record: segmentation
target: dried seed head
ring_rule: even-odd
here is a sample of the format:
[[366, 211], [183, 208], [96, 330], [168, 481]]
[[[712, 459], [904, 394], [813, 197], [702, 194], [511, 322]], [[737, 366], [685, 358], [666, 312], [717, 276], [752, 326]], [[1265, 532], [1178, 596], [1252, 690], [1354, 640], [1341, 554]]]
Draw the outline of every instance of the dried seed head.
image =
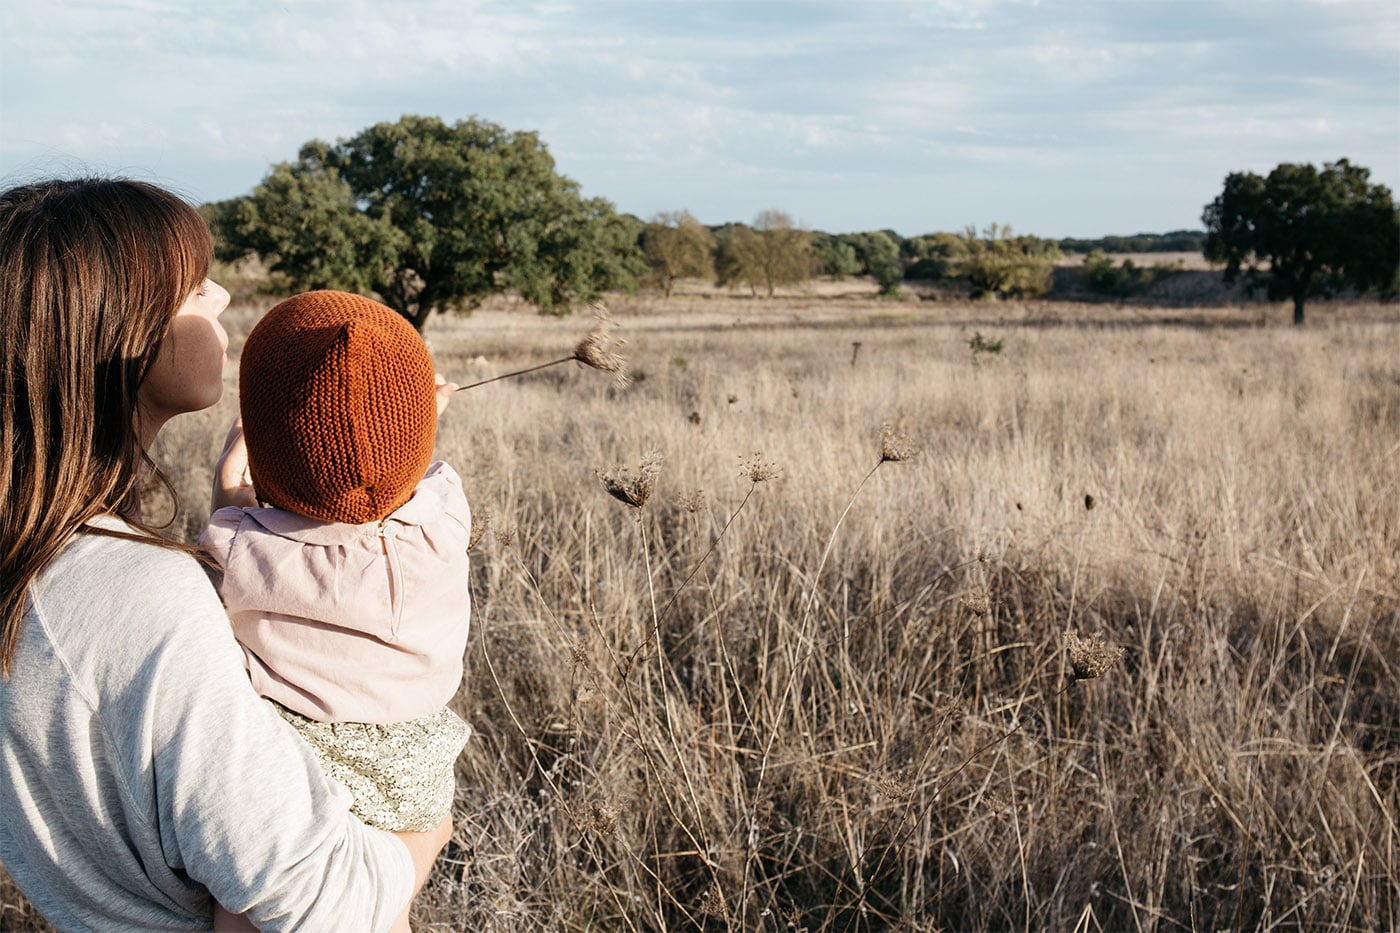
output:
[[594, 304], [595, 326], [582, 339], [575, 348], [573, 358], [590, 367], [613, 375], [615, 383], [619, 386], [624, 386], [629, 382], [625, 359], [615, 352], [615, 348], [620, 347], [623, 342], [612, 337], [610, 333], [612, 322], [604, 306], [600, 304]]
[[483, 507], [471, 510], [471, 525], [467, 549], [472, 550], [479, 542], [490, 525], [491, 515], [489, 509]]
[[1123, 656], [1124, 648], [1107, 645], [1099, 635], [1092, 640], [1082, 638], [1074, 631], [1065, 632], [1065, 644], [1068, 651], [1072, 670], [1076, 680], [1086, 680], [1100, 677]]
[[1010, 810], [1011, 804], [1005, 793], [998, 789], [991, 788], [981, 797], [981, 803], [994, 813], [1002, 813]]
[[781, 468], [771, 461], [764, 460], [761, 452], [756, 452], [750, 456], [740, 460], [740, 475], [757, 484], [781, 476]]
[[885, 775], [875, 780], [875, 788], [882, 795], [893, 800], [904, 800], [910, 796], [911, 790], [907, 782], [894, 775]]
[[729, 917], [727, 901], [721, 888], [716, 884], [706, 888], [700, 896], [699, 911], [704, 915], [727, 921]]
[[600, 798], [590, 801], [588, 816], [584, 824], [594, 832], [600, 835], [611, 835], [616, 831], [618, 823], [618, 813], [606, 800]]
[[686, 511], [693, 514], [699, 511], [704, 505], [704, 489], [697, 488], [692, 492], [684, 494], [678, 497], [677, 504]]
[[882, 424], [881, 462], [900, 462], [912, 459], [918, 452], [910, 437], [895, 426], [887, 422]]
[[514, 526], [503, 525], [498, 521], [495, 526], [494, 535], [498, 545], [504, 548], [510, 548], [514, 546], [516, 540], [517, 532]]
[[625, 467], [598, 474], [607, 492], [615, 498], [634, 508], [640, 508], [645, 505], [655, 488], [656, 478], [660, 471], [664, 457], [657, 451], [653, 450], [643, 454], [639, 467], [635, 472]]
[[985, 592], [976, 591], [962, 594], [959, 598], [959, 605], [972, 614], [980, 617], [987, 614], [991, 609], [991, 600]]

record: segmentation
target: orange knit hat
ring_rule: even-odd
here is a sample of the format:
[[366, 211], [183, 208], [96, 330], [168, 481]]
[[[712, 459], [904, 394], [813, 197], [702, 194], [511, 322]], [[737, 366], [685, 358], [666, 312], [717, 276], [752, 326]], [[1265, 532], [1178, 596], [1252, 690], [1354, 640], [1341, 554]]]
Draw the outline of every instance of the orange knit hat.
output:
[[240, 406], [252, 480], [261, 499], [276, 507], [325, 521], [359, 524], [383, 519], [409, 499], [430, 463], [436, 435], [435, 368], [423, 340], [403, 316], [368, 298], [338, 291], [312, 291], [289, 298], [268, 311], [247, 337], [240, 360]]

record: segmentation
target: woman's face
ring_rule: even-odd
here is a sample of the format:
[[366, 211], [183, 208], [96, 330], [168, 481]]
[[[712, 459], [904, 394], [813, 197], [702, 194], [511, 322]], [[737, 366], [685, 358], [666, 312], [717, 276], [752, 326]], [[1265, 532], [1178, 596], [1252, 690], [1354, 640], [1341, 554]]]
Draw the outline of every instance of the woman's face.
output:
[[140, 428], [144, 445], [148, 448], [162, 425], [175, 415], [204, 409], [216, 403], [222, 395], [228, 338], [218, 319], [230, 302], [229, 292], [207, 278], [202, 287], [191, 293], [172, 318], [150, 371], [138, 391]]

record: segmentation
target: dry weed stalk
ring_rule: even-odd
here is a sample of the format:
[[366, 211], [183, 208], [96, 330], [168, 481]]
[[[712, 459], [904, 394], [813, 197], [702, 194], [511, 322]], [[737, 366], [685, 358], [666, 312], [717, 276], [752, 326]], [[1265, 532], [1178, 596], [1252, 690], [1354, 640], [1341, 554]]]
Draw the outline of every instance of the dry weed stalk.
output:
[[[975, 750], [954, 768], [938, 780], [926, 795], [927, 803], [916, 813], [909, 813], [913, 806], [913, 793], [905, 798], [908, 802], [899, 814], [905, 825], [893, 845], [885, 849], [851, 906], [866, 906], [873, 881], [879, 877], [891, 851], [899, 849], [928, 815], [951, 781], [974, 762], [1001, 747], [1014, 735], [1018, 733], [1032, 716], [1024, 713], [1017, 716], [1014, 724], [996, 739]], [[1100, 677], [1125, 653], [1121, 647], [1107, 645], [1101, 638], [1091, 641], [1083, 639], [1073, 632], [1066, 632], [1065, 643], [1069, 652], [1073, 675], [1057, 690], [1040, 704], [1042, 711], [1080, 681]]]
[[[780, 476], [783, 470], [773, 462], [764, 459], [761, 452], [756, 452], [746, 458], [741, 458], [740, 475], [750, 480], [750, 486], [741, 502], [730, 515], [704, 555], [695, 563], [660, 611], [653, 613], [653, 623], [647, 636], [627, 657], [623, 675], [630, 671], [643, 650], [653, 643], [664, 620], [686, 587], [713, 553], [751, 497], [759, 484]], [[694, 507], [684, 506], [693, 512], [700, 507], [701, 492], [697, 490], [691, 503]], [[628, 499], [614, 492], [605, 475], [600, 475], [613, 496], [631, 505]]]
[[626, 370], [626, 359], [616, 352], [624, 343], [611, 334], [613, 323], [603, 304], [595, 304], [593, 308], [595, 321], [594, 327], [579, 341], [571, 355], [461, 386], [453, 391], [461, 391], [537, 371], [555, 365], [575, 361], [593, 369], [613, 375], [615, 386], [624, 387], [631, 381]]

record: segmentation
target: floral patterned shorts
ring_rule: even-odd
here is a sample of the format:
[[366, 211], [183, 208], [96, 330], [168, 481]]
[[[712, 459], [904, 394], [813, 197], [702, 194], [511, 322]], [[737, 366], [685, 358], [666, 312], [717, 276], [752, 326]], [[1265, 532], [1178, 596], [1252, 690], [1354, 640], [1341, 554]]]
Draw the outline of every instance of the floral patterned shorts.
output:
[[326, 774], [349, 789], [355, 801], [351, 811], [367, 824], [388, 831], [425, 831], [435, 828], [451, 811], [455, 787], [455, 762], [471, 733], [470, 725], [446, 707], [428, 716], [393, 724], [327, 723], [311, 720], [273, 702], [280, 715], [292, 725], [315, 752]]

